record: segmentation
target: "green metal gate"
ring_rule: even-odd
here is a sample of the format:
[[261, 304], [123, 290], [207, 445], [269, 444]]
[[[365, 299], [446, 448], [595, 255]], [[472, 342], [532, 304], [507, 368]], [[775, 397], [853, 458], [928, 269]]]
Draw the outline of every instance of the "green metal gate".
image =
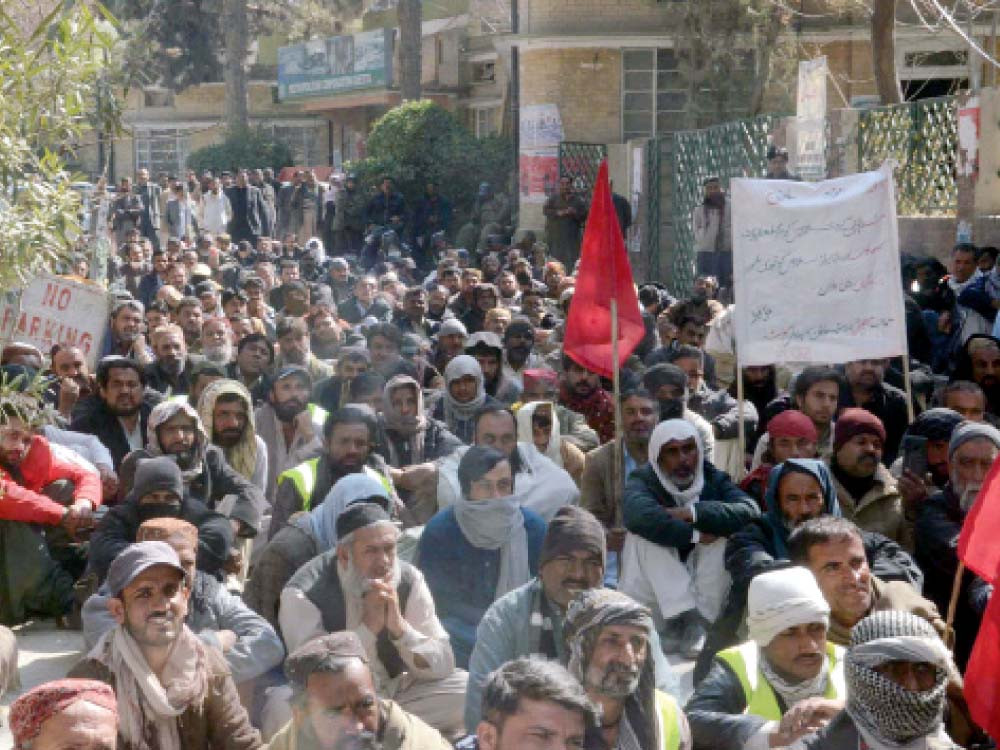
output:
[[607, 146], [603, 144], [596, 144], [564, 141], [559, 143], [559, 178], [568, 177], [572, 180], [575, 192], [589, 204], [597, 177], [601, 162], [607, 158]]

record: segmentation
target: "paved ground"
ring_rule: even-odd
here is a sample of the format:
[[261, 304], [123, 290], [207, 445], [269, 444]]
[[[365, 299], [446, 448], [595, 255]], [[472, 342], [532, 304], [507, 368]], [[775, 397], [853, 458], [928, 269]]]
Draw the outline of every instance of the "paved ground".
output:
[[[34, 622], [15, 628], [19, 650], [19, 664], [22, 692], [46, 681], [62, 678], [81, 656], [83, 647], [82, 634], [76, 631], [57, 630], [52, 620]], [[692, 688], [692, 677], [693, 663], [671, 655], [670, 661], [680, 678], [684, 699], [688, 696]], [[0, 703], [3, 720], [0, 724], [0, 750], [12, 748], [12, 741], [7, 728], [6, 708], [21, 692], [4, 695]]]

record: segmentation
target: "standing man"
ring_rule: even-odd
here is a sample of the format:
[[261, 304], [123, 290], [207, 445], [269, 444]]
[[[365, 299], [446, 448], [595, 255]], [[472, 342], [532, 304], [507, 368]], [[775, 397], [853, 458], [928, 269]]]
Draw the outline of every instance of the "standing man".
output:
[[[141, 168], [137, 174], [137, 181], [133, 191], [142, 201], [141, 229], [143, 236], [149, 240], [155, 250], [160, 248], [159, 232], [161, 224], [160, 212], [161, 192], [161, 187], [149, 181], [149, 169]], [[125, 186], [123, 182], [123, 190]]]
[[232, 207], [228, 197], [222, 190], [217, 179], [213, 177], [208, 181], [208, 190], [202, 194], [200, 207], [201, 223], [202, 229], [216, 236], [226, 232], [232, 217]]
[[581, 236], [581, 228], [586, 218], [587, 210], [583, 201], [574, 193], [571, 178], [563, 175], [559, 181], [559, 191], [547, 199], [542, 210], [546, 218], [545, 234], [551, 257], [560, 261], [568, 268], [573, 268], [579, 256]]
[[343, 188], [336, 194], [333, 227], [335, 242], [335, 251], [338, 255], [358, 253], [362, 245], [365, 226], [365, 202], [364, 195], [357, 183], [357, 176], [353, 171], [346, 174]]
[[732, 283], [732, 245], [730, 209], [719, 176], [708, 177], [703, 183], [704, 191], [703, 202], [694, 208], [692, 215], [692, 222], [697, 256], [696, 265], [698, 274], [715, 276], [723, 287], [730, 287]]
[[232, 218], [229, 224], [229, 233], [233, 242], [237, 243], [243, 240], [249, 241], [255, 248], [264, 229], [267, 209], [259, 189], [249, 184], [246, 171], [242, 169], [237, 175], [235, 185], [227, 190], [226, 194], [229, 199], [232, 209]]

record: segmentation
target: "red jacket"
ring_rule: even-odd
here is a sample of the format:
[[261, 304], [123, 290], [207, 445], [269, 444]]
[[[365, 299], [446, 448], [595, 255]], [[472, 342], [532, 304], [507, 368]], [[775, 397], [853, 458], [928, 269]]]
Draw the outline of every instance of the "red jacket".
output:
[[4, 469], [0, 467], [0, 520], [26, 522], [56, 525], [60, 523], [66, 510], [64, 506], [42, 494], [42, 489], [52, 482], [63, 479], [72, 481], [74, 485], [74, 499], [79, 500], [89, 500], [95, 508], [102, 502], [102, 487], [99, 473], [85, 467], [82, 462], [76, 462], [57, 455], [43, 436], [34, 436], [27, 454], [19, 467], [23, 482], [19, 483]]

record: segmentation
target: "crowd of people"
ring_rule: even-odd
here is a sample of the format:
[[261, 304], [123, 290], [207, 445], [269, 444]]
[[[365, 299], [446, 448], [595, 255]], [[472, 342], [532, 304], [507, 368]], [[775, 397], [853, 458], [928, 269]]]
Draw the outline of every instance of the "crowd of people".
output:
[[[345, 748], [527, 750], [538, 748], [753, 750], [778, 747], [885, 750], [991, 746], [963, 700], [963, 675], [992, 586], [966, 570], [948, 623], [961, 525], [1000, 450], [1000, 278], [994, 249], [957, 245], [948, 270], [929, 259], [907, 261], [900, 290], [906, 302], [912, 388], [905, 390], [900, 360], [743, 368], [744, 402], [739, 403], [731, 306], [715, 275], [700, 275], [689, 298], [674, 299], [660, 283], [637, 290], [647, 335], [622, 368], [620, 393], [562, 351], [585, 205], [566, 183], [552, 206], [552, 238], [521, 231], [506, 242], [492, 229], [465, 249], [441, 239], [440, 214], [422, 254], [363, 261], [363, 243], [375, 222], [339, 213], [358, 186], [332, 187], [330, 237], [298, 210], [317, 193], [308, 174], [274, 190], [267, 173], [238, 172], [228, 187], [211, 175], [174, 184], [187, 209], [170, 204], [167, 237], [150, 215], [158, 197], [144, 172], [116, 198], [132, 225], [115, 223], [107, 336], [93, 372], [77, 346], [5, 345], [0, 370], [0, 621], [9, 626], [45, 616], [83, 632], [87, 652], [64, 680], [35, 687], [12, 704], [10, 723], [17, 748], [341, 750]], [[370, 199], [399, 228], [415, 220], [387, 179]], [[693, 694], [684, 701], [667, 655], [696, 661]], [[14, 641], [0, 636], [0, 674], [10, 673]], [[714, 182], [706, 205], [726, 207]]]

